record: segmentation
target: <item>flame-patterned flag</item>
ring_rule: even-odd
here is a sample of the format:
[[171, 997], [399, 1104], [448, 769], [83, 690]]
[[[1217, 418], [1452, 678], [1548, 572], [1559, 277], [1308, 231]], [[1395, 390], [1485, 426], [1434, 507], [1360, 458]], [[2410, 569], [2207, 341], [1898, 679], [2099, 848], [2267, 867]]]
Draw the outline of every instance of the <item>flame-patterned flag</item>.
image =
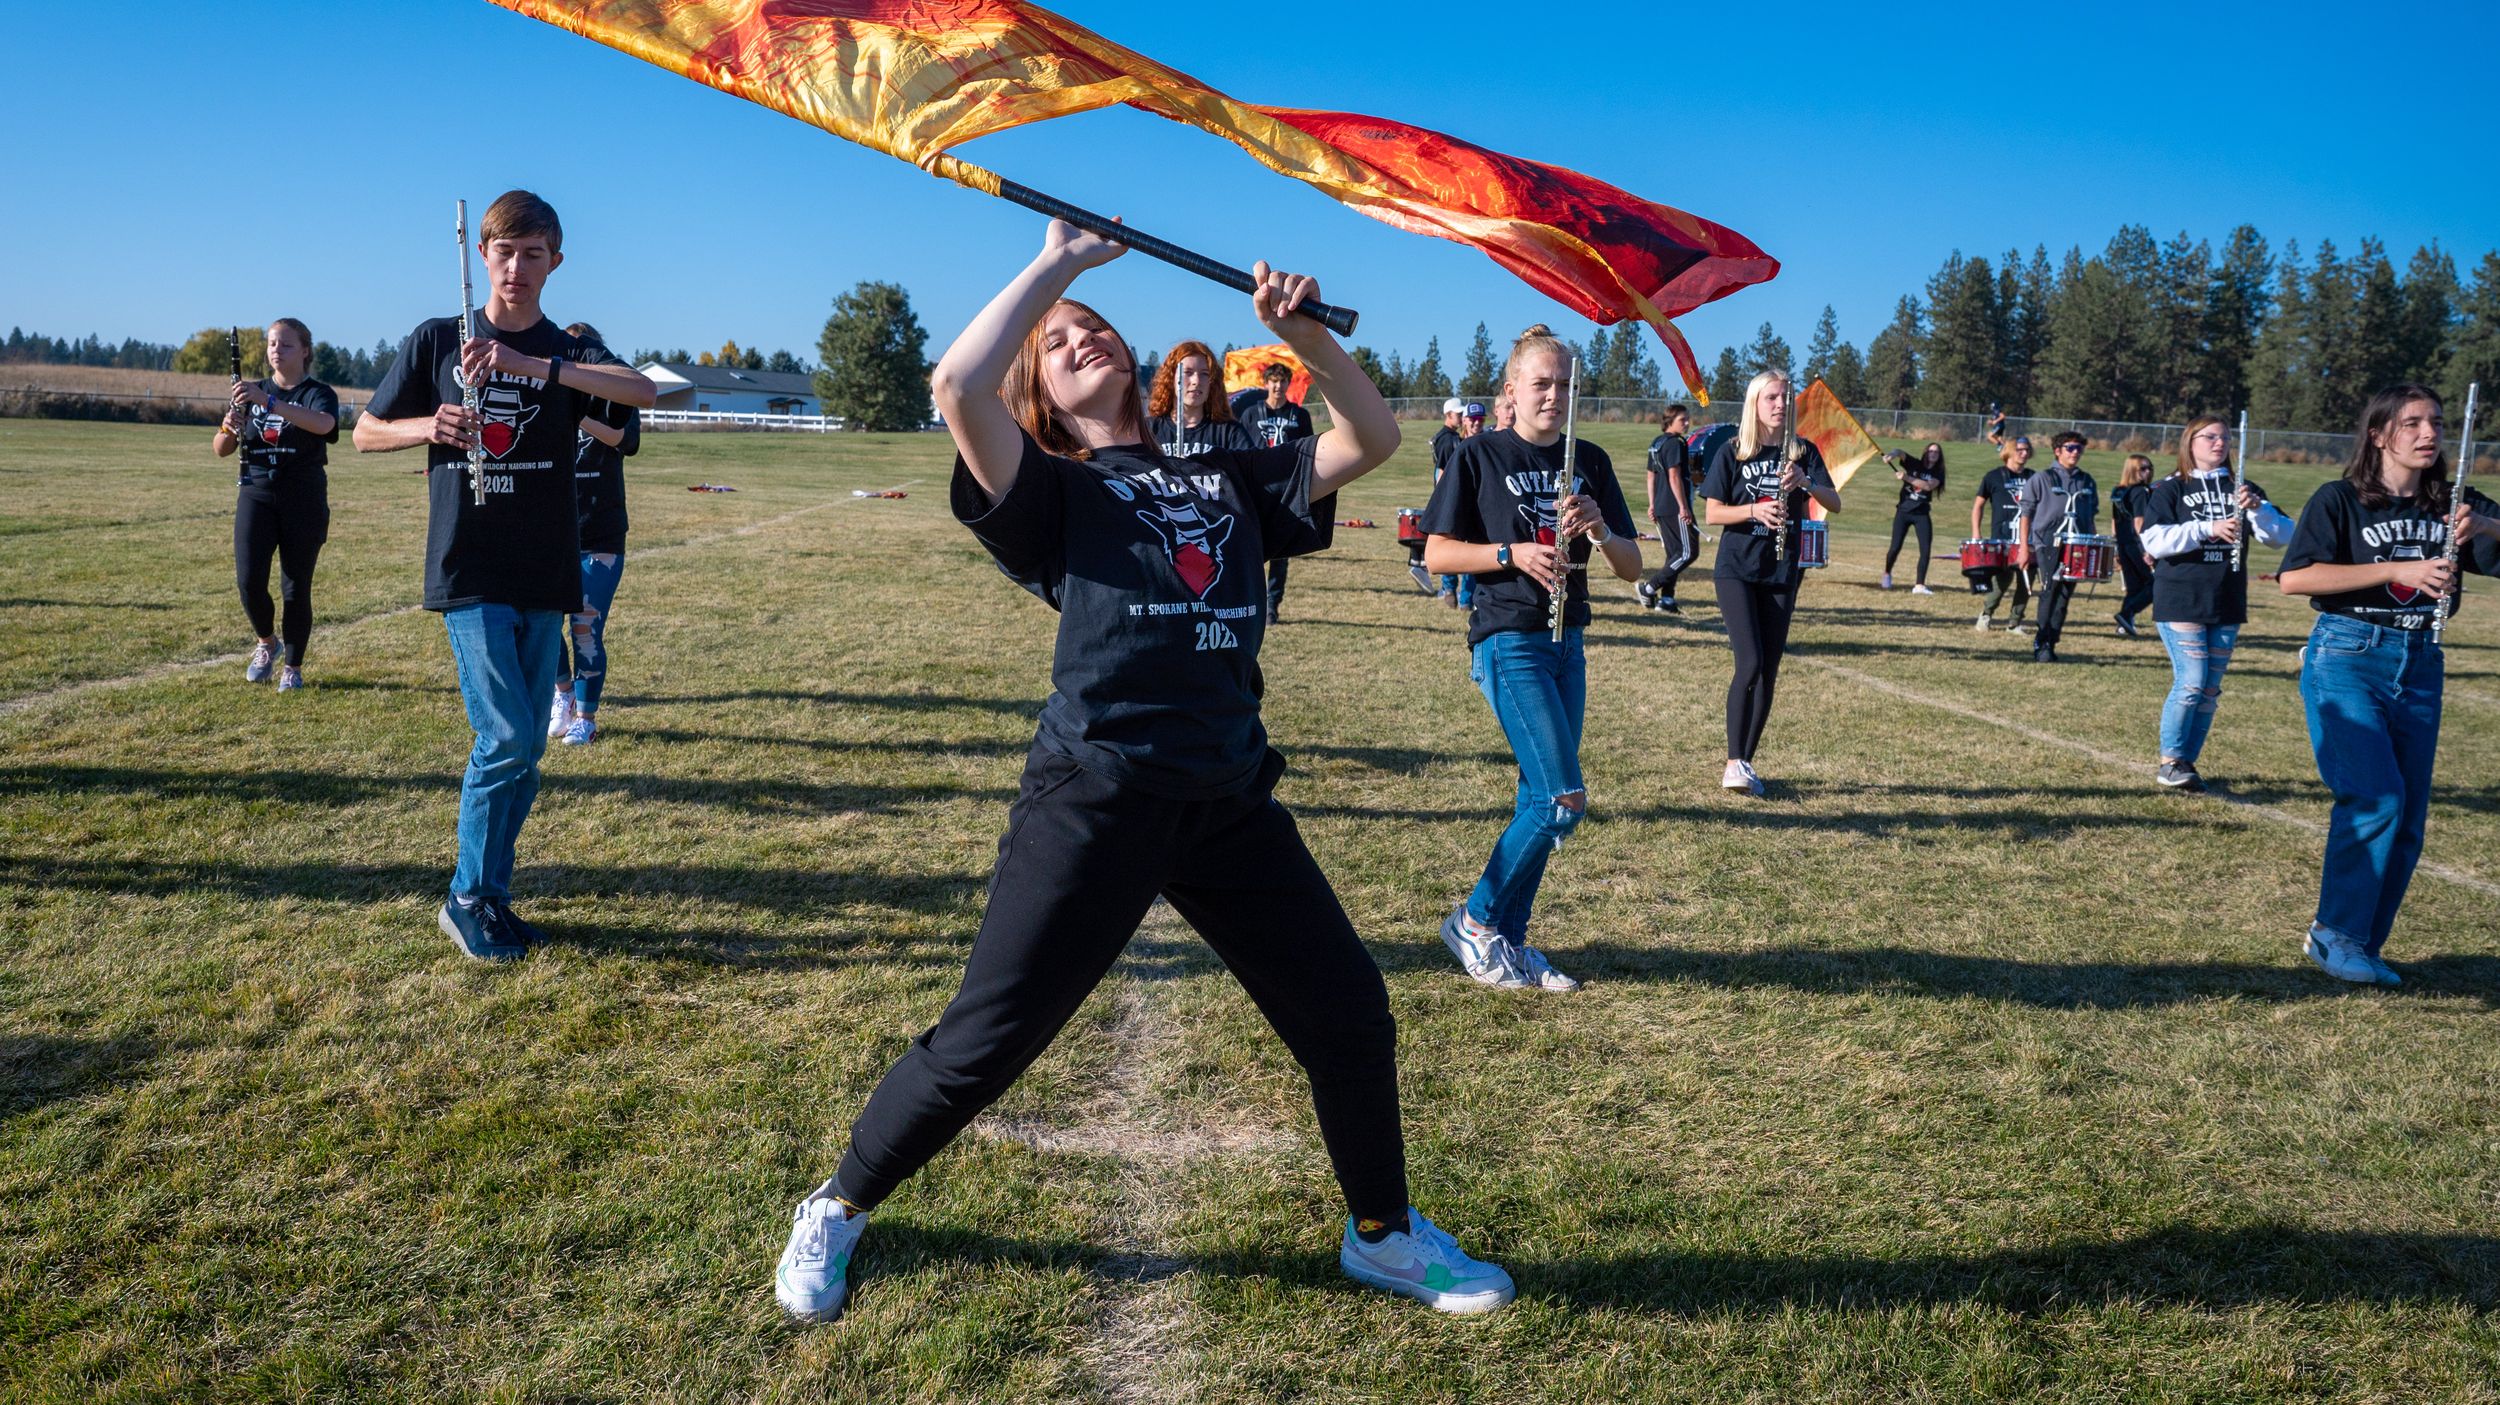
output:
[[1308, 403], [1310, 378], [1298, 355], [1283, 343], [1234, 350], [1225, 354], [1224, 385], [1228, 396], [1253, 388], [1264, 389], [1265, 367], [1281, 363], [1293, 373], [1287, 395], [1297, 403]]
[[[1824, 381], [1818, 378], [1797, 398], [1794, 410], [1797, 432], [1815, 445], [1825, 463], [1835, 490], [1844, 489], [1859, 468], [1882, 453], [1881, 447], [1845, 407]], [[1824, 515], [1818, 503], [1810, 509], [1816, 518]]]
[[1421, 127], [1372, 116], [1251, 106], [1023, 0], [492, 0], [499, 4], [994, 194], [998, 178], [946, 155], [956, 145], [1031, 122], [1122, 103], [1223, 136], [1265, 164], [1394, 227], [1470, 244], [1548, 295], [1603, 326], [1638, 317], [1656, 330], [1695, 396], [1707, 401], [1699, 364], [1670, 319], [1777, 273], [1779, 264], [1739, 233], [1563, 168], [1503, 155]]

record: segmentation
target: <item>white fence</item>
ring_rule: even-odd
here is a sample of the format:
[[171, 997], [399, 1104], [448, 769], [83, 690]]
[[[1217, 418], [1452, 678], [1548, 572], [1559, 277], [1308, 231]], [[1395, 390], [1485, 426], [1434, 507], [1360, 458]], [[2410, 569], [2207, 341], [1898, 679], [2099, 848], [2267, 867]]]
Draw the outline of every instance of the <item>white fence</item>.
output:
[[641, 414], [642, 428], [649, 430], [751, 429], [825, 433], [843, 431], [850, 427], [846, 419], [837, 416], [647, 410]]

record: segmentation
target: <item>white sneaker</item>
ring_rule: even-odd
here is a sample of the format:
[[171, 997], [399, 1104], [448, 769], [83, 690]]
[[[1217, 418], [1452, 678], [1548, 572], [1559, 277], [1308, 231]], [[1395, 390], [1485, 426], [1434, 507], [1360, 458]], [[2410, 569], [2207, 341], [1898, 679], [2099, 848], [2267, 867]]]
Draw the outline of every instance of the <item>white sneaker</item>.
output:
[[294, 665], [284, 665], [281, 671], [277, 685], [277, 691], [282, 693], [300, 690], [303, 686], [303, 679], [299, 668]]
[[1759, 798], [1765, 794], [1765, 785], [1750, 762], [1740, 762], [1749, 793], [1754, 797]]
[[1728, 790], [1750, 790], [1750, 781], [1745, 763], [1737, 760], [1729, 760], [1726, 764], [1723, 773], [1722, 788]]
[[558, 689], [555, 694], [551, 707], [546, 736], [551, 739], [562, 737], [577, 718], [574, 695], [569, 691]]
[[1922, 583], [1913, 586], [1910, 593], [1917, 596], [1932, 596], [1935, 592]]
[[1983, 613], [1977, 616], [1974, 628], [1979, 632], [1987, 632], [1990, 627], [1990, 615]]
[[1459, 960], [1466, 973], [1480, 983], [1500, 989], [1524, 989], [1531, 983], [1514, 960], [1510, 945], [1497, 934], [1484, 929], [1468, 917], [1463, 903], [1444, 920], [1440, 934], [1445, 944]]
[[1513, 1300], [1516, 1287], [1507, 1272], [1498, 1266], [1477, 1261], [1458, 1248], [1451, 1237], [1410, 1206], [1408, 1231], [1387, 1233], [1378, 1243], [1364, 1244], [1350, 1216], [1343, 1232], [1340, 1260], [1343, 1272], [1362, 1284], [1412, 1298], [1447, 1314], [1474, 1314], [1490, 1312]]
[[276, 665], [277, 651], [274, 645], [266, 641], [256, 641], [246, 669], [246, 682], [258, 683], [266, 681], [271, 677]]
[[1879, 588], [1888, 591], [1893, 588], [1894, 578], [1890, 571], [1886, 571], [1880, 576]]
[[2378, 956], [2365, 953], [2365, 959], [2369, 961], [2379, 984], [2392, 987], [2401, 985], [2402, 977], [2391, 965]]
[[801, 1201], [794, 1214], [793, 1226], [776, 1272], [775, 1297], [788, 1315], [805, 1322], [827, 1322], [839, 1316], [847, 1297], [847, 1270], [851, 1255], [864, 1229], [866, 1212], [852, 1213], [830, 1195]]
[[1581, 982], [1556, 969], [1540, 950], [1523, 942], [1504, 941], [1510, 948], [1514, 964], [1533, 986], [1547, 991], [1568, 992], [1581, 989]]
[[[2396, 984], [2400, 979], [2391, 969], [2387, 969], [2340, 934], [2312, 923], [2304, 944], [2304, 953], [2325, 973], [2337, 979], [2356, 984]], [[2381, 978], [2380, 969], [2386, 969], [2386, 980]]]

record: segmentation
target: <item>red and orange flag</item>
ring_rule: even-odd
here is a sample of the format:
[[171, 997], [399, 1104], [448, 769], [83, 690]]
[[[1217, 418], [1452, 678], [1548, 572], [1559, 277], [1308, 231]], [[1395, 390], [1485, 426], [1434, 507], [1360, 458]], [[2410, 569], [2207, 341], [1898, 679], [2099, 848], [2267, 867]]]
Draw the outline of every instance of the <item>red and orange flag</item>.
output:
[[[1794, 410], [1797, 432], [1815, 445], [1829, 473], [1835, 490], [1844, 488], [1860, 467], [1881, 454], [1881, 447], [1819, 377], [1798, 398]], [[1818, 518], [1822, 515], [1818, 504], [1814, 513]]]
[[1238, 349], [1226, 353], [1224, 367], [1224, 389], [1229, 396], [1251, 388], [1264, 388], [1265, 369], [1270, 365], [1283, 364], [1293, 374], [1287, 395], [1297, 403], [1306, 403], [1309, 396], [1310, 378], [1298, 355], [1282, 342], [1267, 345]]
[[1424, 128], [1382, 118], [1250, 105], [1022, 0], [492, 0], [502, 5], [995, 195], [999, 178], [946, 154], [956, 145], [1031, 122], [1123, 104], [1223, 136], [1268, 166], [1394, 227], [1468, 243], [1551, 297], [1603, 326], [1638, 317], [1657, 331], [1696, 397], [1707, 400], [1700, 366], [1670, 319], [1778, 273], [1778, 262], [1734, 231], [1570, 170], [1501, 154]]

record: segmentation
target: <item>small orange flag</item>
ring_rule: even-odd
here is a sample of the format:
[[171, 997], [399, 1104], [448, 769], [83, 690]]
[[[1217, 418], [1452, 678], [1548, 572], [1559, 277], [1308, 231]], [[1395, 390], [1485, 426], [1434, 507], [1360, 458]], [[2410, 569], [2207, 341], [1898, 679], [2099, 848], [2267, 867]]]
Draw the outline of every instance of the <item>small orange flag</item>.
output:
[[1264, 374], [1268, 365], [1283, 364], [1293, 373], [1287, 394], [1297, 403], [1307, 403], [1310, 389], [1310, 377], [1297, 355], [1285, 344], [1279, 343], [1235, 350], [1225, 354], [1224, 383], [1227, 395], [1254, 388], [1264, 389]]
[[[1795, 409], [1797, 432], [1814, 444], [1822, 458], [1836, 490], [1844, 488], [1860, 467], [1882, 453], [1881, 447], [1844, 406], [1822, 379], [1818, 378], [1798, 398]], [[1814, 512], [1818, 518], [1822, 515], [1818, 505]]]

